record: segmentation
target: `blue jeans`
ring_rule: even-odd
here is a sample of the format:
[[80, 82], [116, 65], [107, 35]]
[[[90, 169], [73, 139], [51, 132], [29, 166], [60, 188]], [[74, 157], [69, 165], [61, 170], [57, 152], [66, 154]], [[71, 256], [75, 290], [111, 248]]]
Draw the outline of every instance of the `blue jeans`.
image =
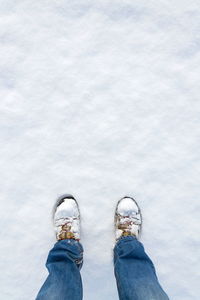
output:
[[[130, 236], [121, 238], [117, 243], [114, 249], [114, 268], [120, 300], [170, 300], [161, 287], [156, 276], [155, 269], [152, 262], [145, 252], [143, 245], [135, 238]], [[49, 274], [38, 294], [36, 300], [82, 300], [83, 293], [82, 288], [82, 284], [80, 272], [83, 260], [83, 248], [79, 242], [72, 240], [63, 240], [57, 242], [54, 247], [50, 252], [46, 264]]]

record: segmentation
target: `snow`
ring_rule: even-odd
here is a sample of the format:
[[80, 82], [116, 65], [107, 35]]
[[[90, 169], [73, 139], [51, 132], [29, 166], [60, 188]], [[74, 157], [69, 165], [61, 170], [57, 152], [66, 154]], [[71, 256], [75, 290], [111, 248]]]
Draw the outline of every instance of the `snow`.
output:
[[126, 198], [122, 198], [118, 203], [117, 208], [117, 214], [119, 214], [124, 217], [130, 216], [130, 217], [132, 216], [137, 218], [138, 217], [137, 214], [139, 213], [139, 209], [137, 204], [136, 203], [133, 198], [125, 197]]
[[56, 205], [55, 220], [58, 220], [66, 217], [73, 218], [79, 218], [79, 213], [77, 205], [74, 199], [68, 198], [66, 198], [62, 203], [58, 205], [58, 204]]
[[114, 242], [113, 218], [117, 200], [126, 195], [134, 197], [140, 206], [143, 217], [143, 227], [142, 242], [155, 264], [160, 282], [172, 300], [199, 300], [199, 282], [197, 275], [200, 267], [199, 244], [199, 177], [200, 173], [199, 162], [200, 134], [199, 118], [200, 108], [199, 96], [200, 52], [199, 34], [200, 26], [200, 3], [195, 0], [160, 1], [150, 0], [94, 0], [56, 0], [24, 1], [0, 0], [0, 71], [1, 115], [0, 122], [1, 210], [0, 223], [1, 227], [0, 266], [1, 297], [5, 300], [21, 300], [34, 299], [47, 274], [44, 266], [48, 252], [55, 242], [51, 216], [52, 209], [57, 198], [64, 193], [72, 193], [79, 202], [82, 219], [82, 241], [85, 251], [82, 273], [84, 286], [84, 300], [118, 299], [112, 264], [112, 249]]

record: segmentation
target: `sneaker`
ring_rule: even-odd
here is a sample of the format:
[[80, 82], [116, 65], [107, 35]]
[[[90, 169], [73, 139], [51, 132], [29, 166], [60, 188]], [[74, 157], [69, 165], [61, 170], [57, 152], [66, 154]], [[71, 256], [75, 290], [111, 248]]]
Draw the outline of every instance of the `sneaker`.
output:
[[122, 237], [129, 236], [133, 236], [137, 238], [138, 239], [140, 235], [141, 231], [142, 221], [142, 217], [139, 206], [133, 198], [127, 196], [118, 201], [115, 213], [115, 224], [116, 240], [118, 240]]
[[71, 195], [65, 195], [61, 197], [60, 197], [57, 202], [55, 206], [54, 215], [54, 224], [56, 235], [56, 240], [73, 239], [79, 241], [80, 239], [80, 214], [78, 204], [74, 197]]

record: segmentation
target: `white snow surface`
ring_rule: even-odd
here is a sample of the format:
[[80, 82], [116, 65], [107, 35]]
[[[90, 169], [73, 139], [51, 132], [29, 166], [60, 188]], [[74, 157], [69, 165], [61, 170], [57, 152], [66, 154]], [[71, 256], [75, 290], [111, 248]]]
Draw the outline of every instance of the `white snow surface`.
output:
[[140, 206], [143, 216], [143, 231], [142, 240], [147, 252], [155, 264], [160, 282], [172, 300], [199, 300], [199, 273], [200, 266], [199, 237], [199, 208], [200, 190], [199, 186], [200, 112], [200, 2], [196, 0], [157, 1], [153, 0], [83, 0], [58, 0], [22, 1], [0, 0], [0, 124], [1, 210], [0, 223], [1, 227], [0, 266], [1, 300], [34, 300], [39, 289], [48, 274], [44, 266], [48, 252], [55, 242], [51, 213], [56, 200], [63, 193], [72, 193], [79, 202], [82, 220], [82, 243], [85, 249], [83, 270], [84, 300], [118, 299], [112, 264], [112, 249], [114, 241], [114, 212], [117, 201], [125, 195], [134, 197]]

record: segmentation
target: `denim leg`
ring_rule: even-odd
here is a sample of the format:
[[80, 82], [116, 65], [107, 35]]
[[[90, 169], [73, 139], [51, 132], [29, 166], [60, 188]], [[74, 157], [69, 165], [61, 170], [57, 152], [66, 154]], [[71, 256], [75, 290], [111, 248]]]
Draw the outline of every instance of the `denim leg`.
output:
[[161, 287], [158, 281], [153, 263], [152, 262], [145, 252], [142, 244], [135, 238], [131, 236], [120, 238], [114, 249], [114, 263], [115, 275], [117, 283], [118, 291], [120, 300], [169, 300], [168, 296], [165, 293]]
[[80, 243], [71, 239], [66, 240], [62, 240], [57, 242], [49, 253], [48, 258], [46, 264], [49, 274], [46, 280], [40, 290], [37, 296], [36, 300], [82, 300], [82, 282], [80, 272], [82, 266], [83, 258], [83, 249]]

